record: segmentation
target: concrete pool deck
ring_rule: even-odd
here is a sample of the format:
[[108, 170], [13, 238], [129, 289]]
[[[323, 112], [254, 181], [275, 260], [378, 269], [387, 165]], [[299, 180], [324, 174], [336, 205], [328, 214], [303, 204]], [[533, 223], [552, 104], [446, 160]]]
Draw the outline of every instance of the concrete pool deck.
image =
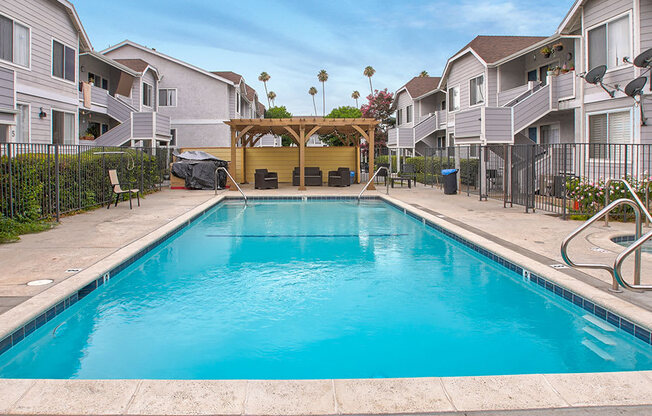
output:
[[[506, 411], [512, 409], [557, 409], [581, 413], [587, 407], [605, 407], [605, 411], [626, 408], [632, 411], [649, 411], [652, 404], [652, 372], [573, 374], [403, 379], [282, 381], [122, 380], [0, 380], [0, 413], [22, 414], [353, 414]], [[44, 309], [123, 259], [226, 196], [237, 197], [237, 192], [223, 192], [216, 199], [211, 191], [166, 191], [147, 196], [142, 207], [130, 211], [126, 204], [65, 218], [60, 226], [44, 233], [26, 236], [18, 243], [0, 246], [4, 274], [0, 278], [0, 321], [0, 339], [36, 309]], [[625, 316], [634, 316], [649, 329], [652, 324], [650, 295], [627, 292], [613, 295], [607, 292], [609, 278], [584, 274], [576, 278], [567, 270], [550, 268], [549, 259], [561, 263], [558, 252], [561, 239], [580, 224], [540, 214], [524, 214], [521, 207], [504, 209], [498, 201], [479, 202], [475, 196], [445, 196], [438, 190], [421, 187], [390, 190], [390, 197], [407, 209], [417, 210], [436, 223], [563, 284], [576, 287], [590, 299], [609, 304]], [[616, 233], [631, 233], [633, 225], [613, 223], [609, 231], [596, 226], [586, 239], [578, 239], [577, 253], [587, 260], [606, 254], [590, 250], [596, 239]], [[244, 187], [248, 195], [276, 196], [285, 195], [356, 195], [362, 187], [340, 188], [311, 188], [306, 192], [283, 186], [279, 191], [256, 191]], [[34, 287], [25, 285], [29, 280], [54, 279], [53, 285]], [[644, 270], [650, 270], [651, 256], [644, 255]], [[368, 195], [384, 195], [384, 189], [380, 189]], [[78, 272], [65, 272], [75, 268], [83, 269]]]

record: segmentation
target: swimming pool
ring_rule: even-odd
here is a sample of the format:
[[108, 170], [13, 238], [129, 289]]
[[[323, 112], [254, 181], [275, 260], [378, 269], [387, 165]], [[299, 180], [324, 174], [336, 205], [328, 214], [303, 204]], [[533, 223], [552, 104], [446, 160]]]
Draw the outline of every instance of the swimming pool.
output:
[[[624, 247], [629, 247], [636, 239], [634, 235], [629, 235], [623, 236], [613, 238], [612, 241]], [[652, 253], [652, 240], [647, 240], [641, 247], [641, 251], [647, 253]]]
[[381, 201], [308, 201], [255, 201], [245, 209], [241, 202], [223, 202], [119, 273], [102, 286], [34, 331], [31, 335], [0, 356], [0, 376], [8, 378], [284, 379], [452, 376], [635, 370], [652, 370], [652, 347], [636, 338], [449, 237]]

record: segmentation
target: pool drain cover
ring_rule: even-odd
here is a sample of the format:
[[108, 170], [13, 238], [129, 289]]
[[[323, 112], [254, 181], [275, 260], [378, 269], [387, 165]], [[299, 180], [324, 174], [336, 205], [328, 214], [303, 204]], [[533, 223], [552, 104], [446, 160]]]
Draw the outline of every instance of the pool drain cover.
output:
[[79, 268], [72, 268], [70, 269], [66, 269], [65, 273], [76, 273], [81, 271], [83, 269]]
[[553, 264], [549, 266], [555, 269], [566, 269], [569, 267], [563, 264]]
[[51, 279], [40, 279], [42, 280], [37, 280], [28, 282], [27, 285], [30, 286], [40, 286], [49, 284], [53, 283], [53, 280]]

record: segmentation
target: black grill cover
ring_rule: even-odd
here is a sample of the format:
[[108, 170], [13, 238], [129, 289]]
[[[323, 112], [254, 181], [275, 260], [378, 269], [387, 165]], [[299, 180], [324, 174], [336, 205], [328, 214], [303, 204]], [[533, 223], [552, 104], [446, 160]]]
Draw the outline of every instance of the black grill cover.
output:
[[[178, 159], [172, 166], [172, 174], [177, 177], [184, 179], [186, 188], [191, 189], [215, 189], [215, 172], [218, 167], [228, 167], [228, 162], [219, 159], [203, 151], [188, 151], [174, 156]], [[226, 184], [226, 174], [222, 171], [218, 171], [218, 189], [223, 189]]]

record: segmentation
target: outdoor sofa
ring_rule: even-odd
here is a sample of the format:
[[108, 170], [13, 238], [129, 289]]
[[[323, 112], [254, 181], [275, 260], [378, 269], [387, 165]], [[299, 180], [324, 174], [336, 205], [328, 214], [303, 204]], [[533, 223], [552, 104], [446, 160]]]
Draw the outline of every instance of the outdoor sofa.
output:
[[[305, 186], [322, 186], [323, 178], [322, 172], [319, 167], [304, 167]], [[293, 171], [293, 175], [292, 182], [293, 186], [300, 186], [300, 171], [299, 167], [295, 167]]]

